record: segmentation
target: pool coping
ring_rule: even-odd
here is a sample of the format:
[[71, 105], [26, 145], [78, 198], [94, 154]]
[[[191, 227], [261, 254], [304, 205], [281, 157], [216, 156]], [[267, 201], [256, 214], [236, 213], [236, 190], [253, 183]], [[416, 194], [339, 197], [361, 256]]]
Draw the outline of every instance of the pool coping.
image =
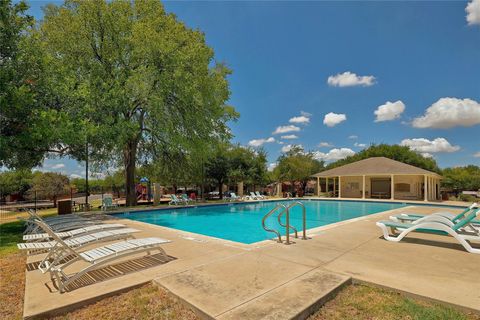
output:
[[[225, 242], [224, 244], [238, 248], [239, 247], [246, 250], [251, 250], [267, 244], [278, 243], [277, 238], [266, 239], [251, 243], [246, 243], [202, 234], [175, 228], [158, 225], [142, 221], [130, 219], [126, 217], [118, 217], [118, 215], [132, 212], [137, 213], [164, 210], [183, 210], [201, 207], [220, 206], [228, 206], [238, 204], [245, 204], [266, 202], [295, 201], [300, 198], [282, 198], [280, 199], [271, 199], [217, 204], [219, 203], [185, 206], [171, 206], [159, 208], [154, 208], [131, 210], [120, 212], [109, 213], [108, 215], [119, 219], [127, 219], [131, 221], [139, 222], [176, 231], [185, 234], [181, 236], [185, 239], [196, 241], [202, 241], [202, 237], [206, 241], [210, 240], [220, 242]], [[361, 202], [370, 203], [382, 203], [386, 204], [397, 203], [404, 203], [408, 205], [398, 208], [391, 209], [353, 218], [332, 223], [312, 228], [306, 230], [307, 236], [315, 236], [319, 232], [332, 228], [364, 219], [365, 218], [404, 208], [415, 206], [437, 207], [437, 203], [415, 203], [395, 201], [376, 201], [375, 198], [372, 202], [367, 199], [361, 199], [362, 201], [348, 199], [316, 198], [301, 198], [305, 201], [324, 201], [322, 200], [333, 201]], [[438, 207], [443, 207], [456, 209], [468, 207], [468, 205], [463, 206], [447, 204], [444, 204]], [[290, 234], [290, 241], [295, 240], [294, 232]], [[282, 240], [287, 236], [282, 234]]]

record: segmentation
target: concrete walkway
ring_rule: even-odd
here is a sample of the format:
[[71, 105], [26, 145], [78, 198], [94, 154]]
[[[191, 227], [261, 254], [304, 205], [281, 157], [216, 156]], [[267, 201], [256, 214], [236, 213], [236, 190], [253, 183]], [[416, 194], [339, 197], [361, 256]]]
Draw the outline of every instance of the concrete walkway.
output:
[[[471, 310], [480, 311], [480, 255], [469, 254], [447, 237], [415, 234], [401, 243], [393, 243], [383, 240], [374, 222], [386, 218], [393, 213], [408, 212], [430, 213], [438, 208], [412, 206], [310, 230], [311, 240], [299, 240], [289, 246], [269, 241], [246, 245], [124, 219], [120, 221], [143, 231], [135, 237], [155, 236], [173, 240], [164, 247], [171, 257], [168, 261], [155, 256], [126, 262], [109, 272], [101, 272], [86, 279], [71, 291], [60, 295], [53, 287], [48, 276], [36, 271], [27, 271], [24, 311], [24, 317], [28, 318], [41, 314], [55, 314], [131, 287], [152, 281], [165, 288], [197, 311], [203, 318], [234, 319], [280, 319], [303, 318], [324, 303], [330, 295], [353, 279], [367, 282], [401, 291], [409, 294], [452, 304]], [[40, 257], [29, 257], [28, 262], [32, 262]], [[447, 209], [452, 212], [460, 211], [455, 209]]]

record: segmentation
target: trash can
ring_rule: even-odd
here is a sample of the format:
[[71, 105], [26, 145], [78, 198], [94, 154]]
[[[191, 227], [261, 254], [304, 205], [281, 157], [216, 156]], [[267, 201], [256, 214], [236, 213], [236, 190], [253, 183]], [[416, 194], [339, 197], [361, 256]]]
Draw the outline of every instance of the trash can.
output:
[[58, 214], [60, 215], [67, 214], [71, 214], [72, 212], [72, 201], [70, 200], [58, 200], [57, 203]]

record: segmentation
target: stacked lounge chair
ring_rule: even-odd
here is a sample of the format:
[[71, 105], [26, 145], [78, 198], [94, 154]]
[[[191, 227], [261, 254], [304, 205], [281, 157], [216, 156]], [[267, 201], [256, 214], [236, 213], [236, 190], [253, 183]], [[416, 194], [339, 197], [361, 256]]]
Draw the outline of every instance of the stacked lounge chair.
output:
[[[20, 249], [35, 254], [42, 252], [48, 252], [37, 268], [43, 273], [49, 272], [52, 280], [59, 289], [60, 293], [64, 293], [68, 285], [80, 278], [86, 273], [95, 269], [127, 257], [141, 253], [156, 251], [167, 257], [166, 253], [160, 246], [171, 241], [159, 238], [150, 238], [134, 239], [132, 234], [139, 231], [121, 224], [100, 223], [94, 220], [72, 215], [42, 219], [33, 212], [31, 217], [39, 217], [29, 219], [27, 224], [34, 233], [24, 235], [24, 240], [29, 242], [16, 244]], [[67, 231], [57, 232], [51, 227], [66, 223], [74, 221], [90, 222], [93, 224]], [[65, 269], [75, 263], [80, 261], [88, 265], [76, 273], [66, 275]], [[111, 243], [102, 246], [92, 247], [102, 242], [111, 241], [125, 239], [119, 242]], [[37, 228], [31, 227], [33, 223]]]
[[470, 242], [480, 242], [480, 229], [473, 222], [477, 221], [480, 214], [480, 208], [476, 208], [475, 206], [471, 206], [460, 215], [454, 216], [450, 218], [437, 214], [433, 214], [408, 222], [404, 222], [392, 220], [377, 221], [376, 225], [382, 230], [384, 239], [395, 242], [399, 242], [406, 236], [412, 232], [419, 232], [444, 236], [451, 236], [457, 240], [468, 252], [480, 254], [480, 250], [471, 246]]

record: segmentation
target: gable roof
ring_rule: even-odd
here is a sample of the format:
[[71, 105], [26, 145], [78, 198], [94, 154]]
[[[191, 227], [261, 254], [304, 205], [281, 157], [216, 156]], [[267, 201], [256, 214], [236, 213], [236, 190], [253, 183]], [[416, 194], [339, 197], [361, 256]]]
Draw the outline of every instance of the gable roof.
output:
[[373, 157], [324, 171], [313, 175], [313, 177], [349, 176], [376, 175], [407, 174], [432, 175], [442, 178], [439, 174], [391, 159], [384, 157]]

